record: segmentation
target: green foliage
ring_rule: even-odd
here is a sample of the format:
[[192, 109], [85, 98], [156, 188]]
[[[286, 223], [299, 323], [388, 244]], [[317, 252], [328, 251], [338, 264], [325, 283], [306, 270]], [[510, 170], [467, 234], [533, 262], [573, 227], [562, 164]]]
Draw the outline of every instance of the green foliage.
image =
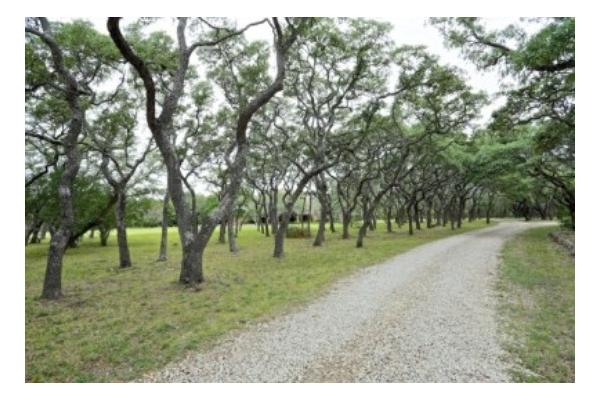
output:
[[[106, 207], [109, 202], [111, 195], [111, 190], [102, 180], [97, 177], [82, 175], [76, 177], [73, 186], [73, 204], [75, 216], [75, 232], [97, 218], [102, 210]], [[33, 188], [26, 189], [26, 214], [37, 212], [38, 216], [50, 224], [57, 224], [60, 216], [60, 204], [58, 194], [58, 187], [62, 170], [58, 169], [45, 177]], [[110, 225], [114, 224], [114, 217], [111, 211], [106, 214], [106, 222]]]

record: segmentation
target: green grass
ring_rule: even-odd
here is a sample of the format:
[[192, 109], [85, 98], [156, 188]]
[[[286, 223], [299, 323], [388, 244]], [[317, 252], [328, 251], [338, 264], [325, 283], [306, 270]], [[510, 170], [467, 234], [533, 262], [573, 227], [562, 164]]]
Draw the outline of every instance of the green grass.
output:
[[501, 311], [507, 336], [506, 348], [519, 362], [519, 366], [512, 371], [514, 380], [521, 382], [575, 382], [575, 294], [574, 283], [575, 271], [574, 260], [565, 249], [552, 242], [548, 235], [555, 227], [533, 229], [509, 241], [503, 249], [503, 263], [499, 285], [501, 296]]
[[424, 229], [411, 237], [406, 234], [406, 230], [389, 234], [382, 223], [377, 232], [369, 232], [363, 249], [356, 249], [354, 239], [342, 240], [339, 234], [327, 233], [325, 246], [314, 249], [311, 239], [286, 239], [286, 257], [280, 261], [272, 257], [273, 239], [264, 237], [252, 226], [245, 226], [239, 237], [240, 254], [236, 256], [229, 254], [227, 245], [218, 244], [214, 237], [205, 253], [205, 281], [198, 292], [186, 289], [177, 283], [180, 261], [180, 252], [176, 229], [169, 230], [169, 261], [156, 262], [160, 237], [159, 228], [128, 229], [128, 237], [134, 267], [124, 270], [118, 270], [118, 254], [114, 235], [109, 238], [109, 247], [100, 247], [97, 239], [85, 239], [78, 248], [69, 250], [64, 260], [63, 279], [63, 298], [57, 301], [40, 300], [48, 244], [26, 246], [26, 381], [126, 381], [140, 377], [143, 373], [160, 367], [183, 356], [186, 352], [203, 348], [228, 331], [240, 328], [260, 318], [267, 318], [290, 309], [314, 297], [335, 280], [361, 267], [368, 266], [426, 242], [486, 226], [481, 220], [465, 224], [461, 230], [452, 231], [448, 228]]

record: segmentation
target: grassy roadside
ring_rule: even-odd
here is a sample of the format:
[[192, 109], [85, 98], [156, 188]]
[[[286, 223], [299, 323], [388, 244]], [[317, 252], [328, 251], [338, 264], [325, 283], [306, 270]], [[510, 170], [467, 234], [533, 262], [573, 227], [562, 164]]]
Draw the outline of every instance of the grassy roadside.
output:
[[547, 234], [557, 227], [544, 227], [530, 230], [509, 241], [503, 249], [503, 262], [498, 287], [501, 295], [500, 308], [506, 335], [506, 348], [520, 364], [512, 371], [514, 381], [521, 382], [575, 382], [575, 290], [574, 286], [575, 270], [574, 260], [565, 249], [552, 242]]
[[156, 262], [160, 237], [160, 229], [132, 229], [128, 231], [133, 267], [122, 271], [117, 268], [118, 256], [115, 237], [111, 236], [108, 247], [100, 247], [97, 240], [85, 239], [78, 248], [69, 250], [65, 258], [63, 277], [63, 298], [50, 303], [39, 299], [44, 272], [47, 243], [26, 247], [26, 381], [124, 381], [137, 378], [146, 371], [158, 368], [182, 356], [188, 351], [200, 349], [227, 332], [242, 327], [249, 322], [287, 310], [314, 297], [335, 280], [359, 268], [373, 264], [422, 244], [454, 234], [485, 227], [485, 220], [465, 224], [461, 230], [452, 231], [448, 228], [424, 229], [409, 237], [405, 229], [389, 234], [382, 226], [367, 236], [364, 249], [355, 249], [353, 240], [342, 240], [339, 234], [327, 233], [325, 246], [314, 249], [311, 239], [290, 239], [286, 241], [286, 256], [282, 261], [272, 258], [273, 240], [258, 234], [253, 226], [245, 226], [239, 237], [240, 255], [230, 255], [227, 245], [220, 245], [213, 239], [205, 254], [205, 282], [198, 293], [183, 289], [177, 282], [180, 260], [176, 229], [169, 231], [169, 261], [161, 263]]

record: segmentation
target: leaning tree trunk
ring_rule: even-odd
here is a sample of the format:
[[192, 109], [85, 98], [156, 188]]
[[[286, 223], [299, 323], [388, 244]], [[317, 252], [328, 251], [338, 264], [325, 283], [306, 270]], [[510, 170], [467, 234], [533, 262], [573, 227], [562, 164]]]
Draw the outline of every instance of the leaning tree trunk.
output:
[[117, 237], [119, 252], [119, 262], [120, 268], [126, 268], [132, 265], [128, 246], [127, 237], [125, 217], [126, 213], [126, 194], [122, 191], [117, 192], [117, 202], [115, 206], [115, 213], [117, 233]]
[[167, 261], [168, 227], [169, 219], [168, 213], [169, 197], [168, 190], [163, 199], [162, 221], [161, 230], [161, 239], [159, 253], [158, 261]]

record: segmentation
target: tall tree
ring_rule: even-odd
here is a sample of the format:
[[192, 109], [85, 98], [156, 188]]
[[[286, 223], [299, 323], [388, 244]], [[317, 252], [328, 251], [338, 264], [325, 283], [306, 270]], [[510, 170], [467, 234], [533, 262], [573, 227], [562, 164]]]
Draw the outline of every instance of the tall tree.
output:
[[[270, 22], [274, 37], [274, 46], [277, 69], [275, 78], [252, 98], [238, 108], [235, 132], [235, 157], [230, 170], [228, 187], [217, 208], [203, 220], [200, 229], [194, 222], [196, 218], [186, 204], [180, 168], [180, 163], [170, 139], [173, 134], [173, 124], [179, 102], [184, 93], [186, 78], [190, 65], [190, 58], [197, 49], [213, 46], [239, 35], [252, 26], [265, 23], [265, 20], [253, 23], [240, 30], [224, 27], [218, 27], [208, 20], [200, 18], [194, 22], [197, 28], [205, 28], [210, 31], [188, 46], [186, 32], [188, 18], [178, 18], [177, 34], [176, 65], [169, 87], [161, 93], [157, 90], [154, 66], [134, 49], [130, 43], [123, 35], [119, 26], [119, 18], [109, 18], [107, 24], [111, 37], [124, 58], [134, 67], [144, 84], [146, 101], [146, 118], [148, 126], [161, 153], [167, 169], [169, 194], [175, 209], [183, 256], [179, 282], [195, 285], [203, 282], [202, 256], [209, 239], [217, 223], [229, 214], [240, 186], [248, 150], [248, 141], [246, 135], [248, 124], [255, 113], [283, 88], [287, 52], [296, 39], [300, 22], [286, 19], [287, 27], [282, 27], [278, 18], [273, 18]], [[161, 110], [157, 116], [157, 103], [161, 94]]]
[[[52, 26], [46, 17], [26, 19], [27, 48], [29, 66], [26, 66], [27, 94], [31, 96], [51, 96], [55, 98], [66, 127], [59, 141], [48, 138], [36, 132], [34, 127], [28, 128], [26, 134], [60, 146], [65, 159], [60, 168], [62, 172], [58, 191], [61, 213], [59, 226], [51, 238], [43, 289], [42, 298], [55, 299], [62, 295], [62, 268], [64, 252], [70, 240], [75, 221], [72, 194], [74, 181], [78, 173], [80, 162], [80, 152], [78, 143], [84, 129], [87, 108], [94, 97], [90, 85], [96, 83], [107, 75], [107, 66], [114, 58], [114, 52], [106, 37], [98, 33], [88, 24], [80, 22]], [[45, 46], [47, 53], [40, 49], [39, 42]]]

